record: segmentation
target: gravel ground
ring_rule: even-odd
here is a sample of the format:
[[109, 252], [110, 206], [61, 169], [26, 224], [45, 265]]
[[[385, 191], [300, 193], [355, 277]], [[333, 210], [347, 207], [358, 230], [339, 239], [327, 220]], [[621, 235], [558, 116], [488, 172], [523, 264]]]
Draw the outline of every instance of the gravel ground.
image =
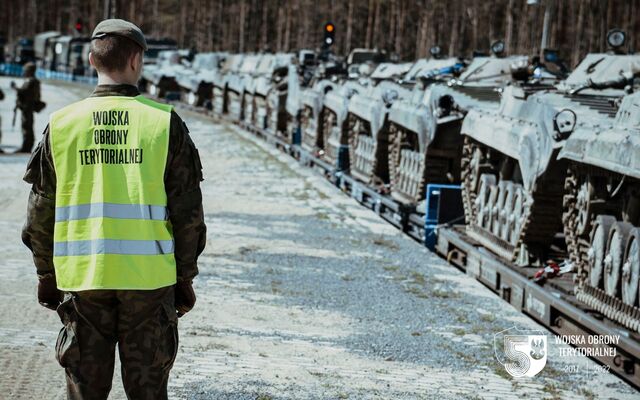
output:
[[[445, 399], [537, 398], [637, 399], [638, 393], [613, 375], [596, 371], [594, 363], [582, 357], [559, 357], [560, 348], [549, 334], [549, 354], [546, 368], [535, 378], [512, 379], [494, 357], [493, 334], [513, 326], [523, 329], [544, 329], [507, 305], [480, 284], [455, 269], [341, 193], [316, 172], [300, 167], [295, 161], [236, 127], [215, 123], [198, 115], [182, 112], [201, 154], [205, 172], [203, 191], [209, 233], [207, 248], [200, 260], [200, 274], [195, 283], [198, 299], [197, 307], [180, 321], [181, 346], [170, 382], [171, 398], [200, 399]], [[0, 157], [0, 227], [0, 247], [4, 255], [0, 268], [0, 334], [0, 392], [11, 398], [64, 398], [64, 374], [54, 361], [53, 346], [60, 324], [55, 314], [37, 305], [35, 298], [35, 274], [27, 251], [18, 239], [29, 188], [20, 181], [27, 158], [23, 156]], [[44, 85], [44, 95], [52, 110], [84, 94], [82, 90]], [[12, 98], [0, 103], [4, 132], [3, 143], [18, 144], [18, 133], [9, 129]], [[112, 399], [125, 398], [116, 375]], [[46, 116], [40, 113], [37, 120], [38, 133], [46, 123]], [[7, 94], [8, 79], [0, 79], [0, 85]]]

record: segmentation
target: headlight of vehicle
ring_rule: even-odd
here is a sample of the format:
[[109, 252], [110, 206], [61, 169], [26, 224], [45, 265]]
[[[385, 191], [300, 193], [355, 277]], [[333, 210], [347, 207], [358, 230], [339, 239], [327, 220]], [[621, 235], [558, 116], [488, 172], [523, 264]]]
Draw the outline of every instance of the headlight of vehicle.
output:
[[624, 31], [617, 29], [613, 29], [608, 32], [607, 37], [607, 41], [610, 47], [614, 49], [620, 48], [621, 47], [625, 44], [626, 40], [626, 35]]
[[559, 141], [568, 138], [573, 131], [575, 127], [577, 119], [575, 112], [569, 109], [563, 109], [556, 114], [553, 119], [554, 128], [556, 132], [554, 139]]
[[491, 45], [491, 51], [494, 55], [498, 57], [502, 56], [505, 50], [505, 45], [504, 41], [500, 40], [498, 40]]

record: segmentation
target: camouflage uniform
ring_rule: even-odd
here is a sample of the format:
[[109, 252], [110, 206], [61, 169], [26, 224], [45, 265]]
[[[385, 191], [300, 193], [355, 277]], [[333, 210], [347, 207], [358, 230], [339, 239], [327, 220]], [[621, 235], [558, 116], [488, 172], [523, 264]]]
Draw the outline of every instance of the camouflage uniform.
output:
[[[155, 290], [95, 290], [67, 293], [64, 301], [57, 310], [64, 325], [56, 345], [57, 358], [66, 371], [69, 397], [81, 399], [92, 398], [106, 399], [112, 381], [115, 346], [118, 342], [125, 390], [129, 398], [144, 399], [166, 399], [166, 384], [178, 345], [176, 308], [174, 302], [174, 286]], [[165, 188], [167, 193], [169, 216], [173, 231], [178, 282], [190, 281], [198, 274], [197, 258], [204, 248], [206, 239], [200, 184], [202, 177], [200, 158], [184, 124], [176, 113], [171, 113], [169, 149], [165, 171]], [[28, 164], [24, 180], [33, 185], [29, 198], [27, 220], [22, 233], [23, 242], [31, 249], [39, 278], [53, 275], [53, 235], [55, 219], [55, 201], [56, 179], [49, 142], [49, 128], [47, 127]], [[135, 96], [139, 94], [136, 87], [128, 85], [100, 85], [91, 96]]]
[[34, 116], [33, 116], [35, 104], [40, 101], [40, 81], [33, 76], [28, 76], [20, 88], [16, 88], [17, 92], [17, 101], [16, 105], [21, 113], [21, 125], [23, 138], [23, 142], [19, 152], [31, 152], [35, 140], [33, 128]]

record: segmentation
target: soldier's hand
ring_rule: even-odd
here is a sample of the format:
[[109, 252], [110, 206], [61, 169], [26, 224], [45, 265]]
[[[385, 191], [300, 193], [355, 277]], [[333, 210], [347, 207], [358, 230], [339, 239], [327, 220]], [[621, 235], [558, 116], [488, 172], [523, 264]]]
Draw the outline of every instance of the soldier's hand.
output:
[[37, 294], [40, 305], [52, 310], [56, 310], [57, 306], [62, 302], [63, 298], [63, 293], [57, 288], [55, 276], [51, 274], [39, 278], [38, 289]]
[[177, 313], [178, 317], [181, 317], [188, 312], [194, 307], [196, 300], [196, 296], [192, 286], [192, 281], [179, 281], [175, 286], [175, 306]]

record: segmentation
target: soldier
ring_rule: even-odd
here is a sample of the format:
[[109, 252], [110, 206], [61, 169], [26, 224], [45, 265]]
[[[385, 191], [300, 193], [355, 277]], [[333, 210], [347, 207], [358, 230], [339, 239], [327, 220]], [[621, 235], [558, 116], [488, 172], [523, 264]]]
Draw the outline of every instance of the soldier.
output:
[[206, 228], [204, 224], [200, 183], [202, 176], [199, 156], [185, 125], [169, 105], [157, 103], [141, 96], [136, 86], [141, 74], [146, 40], [138, 27], [127, 21], [111, 19], [99, 23], [92, 35], [90, 62], [98, 72], [98, 85], [90, 97], [53, 113], [48, 126], [28, 165], [24, 180], [33, 185], [29, 200], [27, 221], [22, 234], [23, 242], [32, 251], [39, 279], [37, 300], [45, 307], [57, 310], [63, 324], [56, 345], [56, 358], [66, 371], [68, 397], [72, 399], [106, 399], [111, 388], [116, 343], [119, 351], [124, 387], [129, 399], [166, 399], [168, 377], [177, 353], [178, 339], [177, 318], [189, 311], [196, 302], [191, 280], [198, 274], [197, 258], [205, 246]]
[[35, 76], [36, 66], [31, 61], [23, 65], [23, 75], [26, 79], [21, 87], [17, 87], [13, 81], [10, 86], [17, 91], [16, 108], [20, 110], [21, 114], [21, 124], [23, 139], [22, 147], [16, 152], [23, 153], [30, 153], [33, 147], [34, 142], [33, 119], [33, 115], [34, 111], [38, 112], [41, 110], [40, 105], [40, 90], [40, 82]]

